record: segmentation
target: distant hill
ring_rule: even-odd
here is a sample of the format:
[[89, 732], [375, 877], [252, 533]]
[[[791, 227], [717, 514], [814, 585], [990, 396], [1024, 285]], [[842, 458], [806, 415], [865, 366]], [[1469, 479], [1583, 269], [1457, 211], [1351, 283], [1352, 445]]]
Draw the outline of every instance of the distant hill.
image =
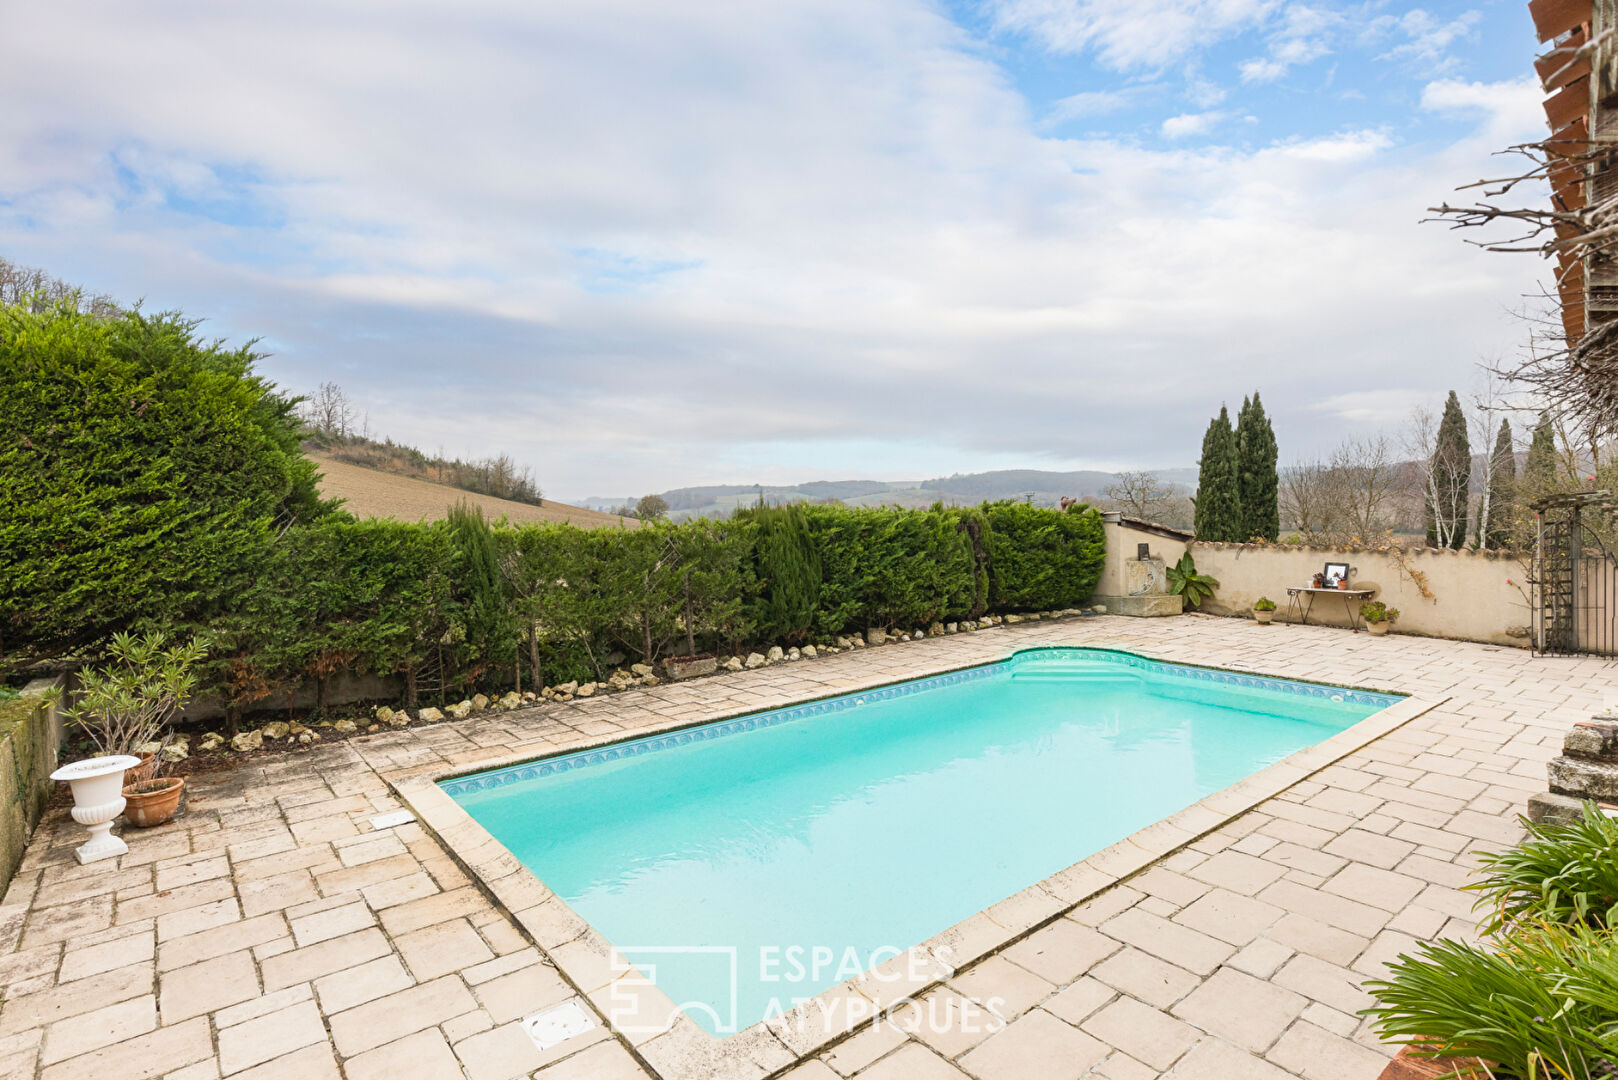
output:
[[318, 486], [323, 497], [344, 499], [344, 509], [359, 517], [388, 517], [403, 521], [438, 520], [446, 517], [450, 507], [461, 501], [482, 508], [485, 517], [492, 521], [504, 518], [514, 523], [567, 522], [587, 529], [606, 526], [637, 528], [640, 522], [548, 500], [539, 505], [492, 497], [446, 485], [336, 461], [322, 454], [309, 453], [323, 475]]
[[[790, 486], [764, 485], [716, 485], [680, 488], [660, 493], [668, 504], [671, 518], [679, 520], [700, 516], [727, 516], [739, 506], [755, 505], [761, 497], [772, 506], [797, 501], [820, 502], [834, 499], [850, 505], [890, 505], [919, 508], [941, 501], [947, 505], [970, 505], [1001, 499], [1028, 499], [1037, 505], [1056, 506], [1062, 497], [1097, 499], [1118, 474], [1099, 471], [1000, 470], [921, 480], [873, 481], [866, 480], [812, 481]], [[1156, 475], [1172, 488], [1189, 492], [1196, 482], [1196, 468], [1156, 470]], [[589, 508], [601, 510], [636, 502], [635, 498], [590, 497], [583, 502]]]

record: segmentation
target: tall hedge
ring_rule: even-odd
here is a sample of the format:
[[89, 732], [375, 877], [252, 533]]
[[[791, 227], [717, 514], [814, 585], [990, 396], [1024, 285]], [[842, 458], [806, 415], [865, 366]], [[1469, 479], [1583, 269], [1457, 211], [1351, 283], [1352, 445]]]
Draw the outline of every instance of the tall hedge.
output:
[[804, 509], [823, 574], [814, 627], [822, 635], [896, 626], [911, 628], [940, 619], [966, 616], [972, 608], [974, 563], [969, 541], [960, 530], [957, 512], [936, 507], [928, 511], [882, 508], [847, 508], [836, 506], [811, 506]]
[[321, 516], [313, 464], [300, 453], [292, 402], [252, 373], [256, 353], [205, 342], [195, 335], [196, 323], [172, 315], [95, 317], [65, 305], [39, 312], [0, 304], [0, 563], [7, 579], [0, 593], [0, 655], [14, 662], [81, 649], [141, 622], [186, 623], [219, 615], [230, 606], [265, 559], [279, 529]]
[[1072, 608], [1090, 597], [1099, 578], [1104, 558], [1104, 534], [1100, 513], [1082, 504], [1073, 504], [1065, 514], [1026, 504], [1010, 501], [987, 504], [982, 508], [990, 529], [989, 604], [996, 612]]
[[281, 704], [295, 688], [312, 680], [322, 693], [329, 677], [345, 670], [382, 675], [404, 674], [413, 691], [415, 673], [426, 664], [437, 666], [445, 639], [464, 617], [465, 577], [454, 537], [445, 524], [406, 524], [388, 520], [354, 521], [334, 518], [286, 532], [227, 611], [204, 628], [213, 640], [209, 658], [215, 684], [232, 713]]

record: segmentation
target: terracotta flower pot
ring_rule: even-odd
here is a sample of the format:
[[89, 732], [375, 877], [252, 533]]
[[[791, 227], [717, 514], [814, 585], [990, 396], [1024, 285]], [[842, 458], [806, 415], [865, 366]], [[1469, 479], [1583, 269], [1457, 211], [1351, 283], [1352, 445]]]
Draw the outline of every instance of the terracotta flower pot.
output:
[[1407, 1046], [1388, 1064], [1380, 1075], [1379, 1080], [1433, 1080], [1440, 1077], [1458, 1077], [1464, 1080], [1486, 1080], [1491, 1074], [1479, 1059], [1435, 1058], [1413, 1056], [1412, 1048]]
[[157, 790], [137, 791], [138, 784], [123, 787], [123, 795], [126, 801], [124, 812], [125, 819], [132, 825], [143, 828], [157, 826], [167, 823], [175, 814], [184, 786], [184, 777], [170, 777], [146, 783]]
[[1275, 613], [1273, 609], [1266, 610], [1254, 609], [1254, 617], [1257, 623], [1264, 625], [1270, 624], [1273, 618]]
[[1381, 621], [1379, 622], [1367, 622], [1366, 626], [1369, 632], [1374, 636], [1383, 636], [1387, 634], [1391, 624], [1387, 621]]
[[155, 771], [156, 763], [155, 754], [135, 754], [139, 759], [139, 764], [130, 768], [125, 774], [125, 784], [130, 785], [143, 782], [152, 779]]

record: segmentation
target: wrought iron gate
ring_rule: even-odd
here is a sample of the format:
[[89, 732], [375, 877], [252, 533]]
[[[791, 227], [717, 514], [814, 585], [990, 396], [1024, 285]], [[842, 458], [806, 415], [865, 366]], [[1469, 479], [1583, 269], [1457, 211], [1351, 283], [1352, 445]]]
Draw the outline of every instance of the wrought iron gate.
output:
[[1558, 495], [1532, 504], [1539, 522], [1533, 576], [1533, 647], [1536, 655], [1592, 654], [1618, 656], [1618, 562], [1589, 520], [1589, 513], [1615, 506], [1611, 492], [1603, 490]]

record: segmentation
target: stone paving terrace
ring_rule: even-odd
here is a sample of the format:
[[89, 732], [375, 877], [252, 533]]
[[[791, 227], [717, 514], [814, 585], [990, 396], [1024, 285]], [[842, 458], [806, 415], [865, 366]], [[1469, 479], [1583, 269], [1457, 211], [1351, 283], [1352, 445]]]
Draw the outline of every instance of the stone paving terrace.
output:
[[189, 780], [189, 808], [166, 828], [124, 831], [130, 854], [81, 868], [71, 857], [83, 831], [58, 811], [40, 827], [0, 910], [0, 1078], [346, 1079], [625, 1080], [653, 1075], [605, 1028], [541, 1054], [518, 1027], [522, 1017], [575, 996], [555, 968], [418, 823], [373, 831], [368, 818], [398, 807], [384, 776], [557, 750], [998, 659], [1020, 646], [1059, 641], [1122, 647], [1163, 659], [1411, 693], [1447, 701], [947, 981], [920, 1002], [935, 1016], [982, 1014], [975, 1002], [1000, 998], [1005, 1023], [866, 1029], [783, 1074], [795, 1080], [934, 1080], [1093, 1077], [1192, 1080], [1374, 1080], [1389, 1055], [1355, 1013], [1370, 1001], [1357, 984], [1417, 940], [1472, 930], [1471, 894], [1462, 893], [1473, 851], [1518, 840], [1517, 815], [1571, 722], [1588, 717], [1618, 685], [1618, 669], [1592, 659], [1532, 659], [1524, 650], [1193, 616], [1153, 621], [1106, 617], [999, 628], [362, 738], [297, 754], [252, 756], [238, 771]]

